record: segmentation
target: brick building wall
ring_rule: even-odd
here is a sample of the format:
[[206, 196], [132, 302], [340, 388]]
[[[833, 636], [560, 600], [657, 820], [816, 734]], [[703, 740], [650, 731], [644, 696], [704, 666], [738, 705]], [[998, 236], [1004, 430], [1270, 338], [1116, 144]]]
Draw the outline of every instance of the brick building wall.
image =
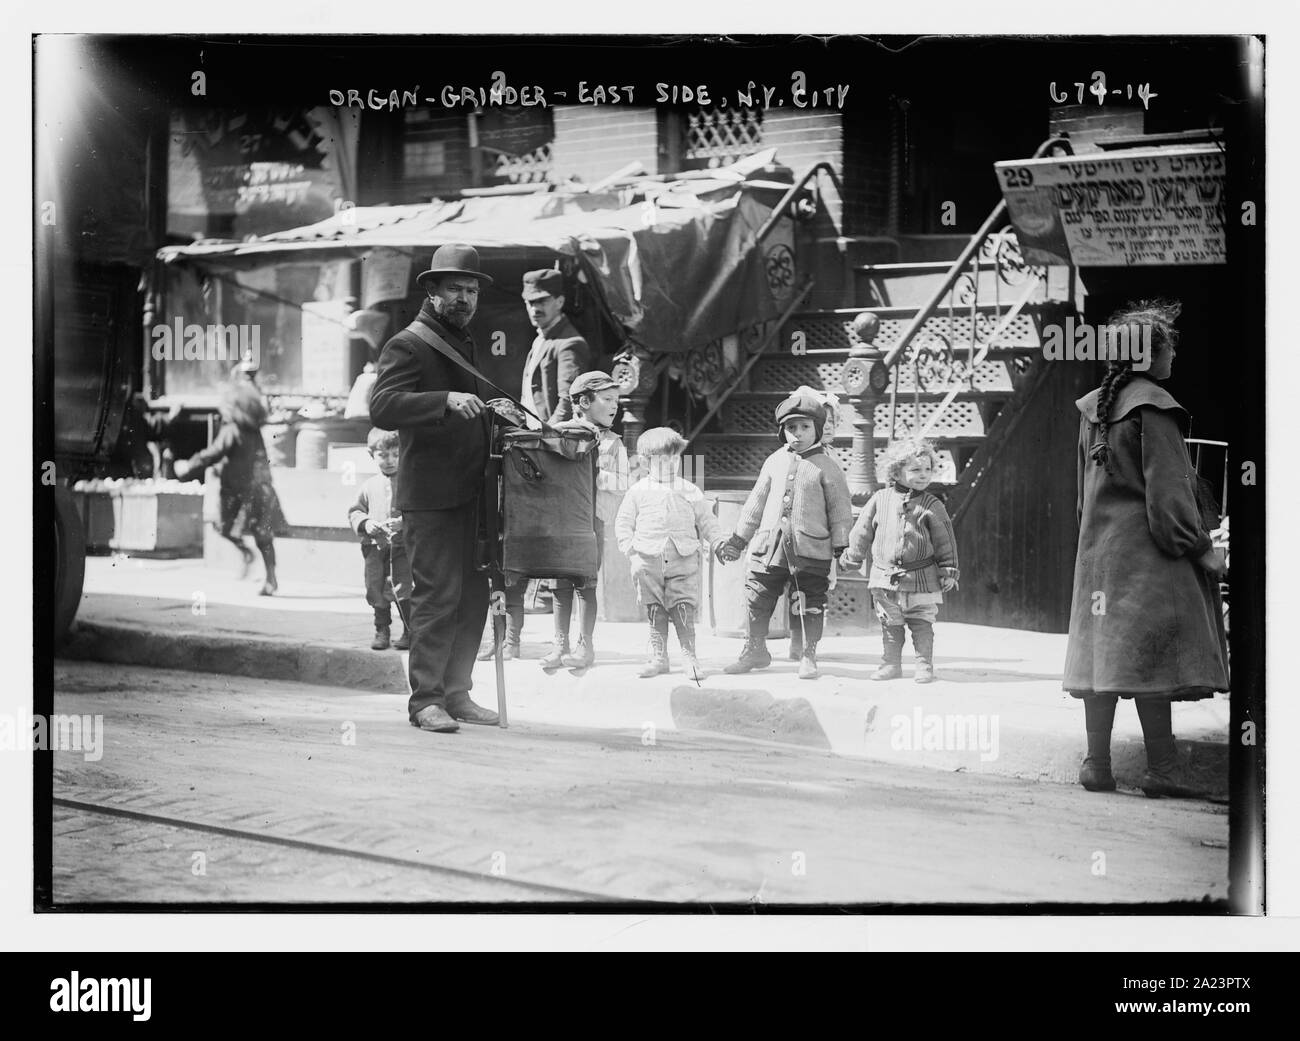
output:
[[647, 108], [579, 106], [558, 106], [553, 110], [554, 140], [552, 148], [552, 180], [562, 183], [573, 176], [588, 184], [600, 181], [628, 163], [639, 159], [648, 174], [659, 174], [659, 119], [655, 110]]
[[883, 104], [873, 111], [856, 111], [845, 116], [845, 137], [842, 176], [846, 198], [844, 226], [847, 235], [897, 235], [897, 214], [890, 211], [891, 174], [897, 162], [897, 142], [891, 139], [891, 117], [888, 105]]
[[[834, 112], [787, 111], [783, 109], [769, 109], [763, 115], [763, 148], [777, 148], [777, 161], [793, 170], [796, 178], [813, 165], [822, 161], [831, 161], [842, 180], [844, 172], [844, 130], [842, 114]], [[825, 194], [829, 209], [836, 222], [843, 227], [844, 207], [841, 200], [836, 200], [831, 189]]]

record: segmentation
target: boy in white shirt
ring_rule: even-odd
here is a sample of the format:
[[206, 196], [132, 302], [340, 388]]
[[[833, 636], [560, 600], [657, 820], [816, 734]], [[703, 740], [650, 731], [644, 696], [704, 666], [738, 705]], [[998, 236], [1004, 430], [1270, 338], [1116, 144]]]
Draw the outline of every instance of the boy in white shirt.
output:
[[668, 672], [667, 644], [668, 622], [671, 617], [687, 662], [687, 675], [696, 680], [704, 677], [696, 655], [694, 625], [702, 548], [713, 552], [724, 540], [720, 527], [700, 488], [680, 477], [681, 457], [687, 442], [671, 428], [653, 428], [642, 433], [637, 442], [637, 453], [646, 460], [650, 472], [630, 488], [620, 508], [614, 526], [619, 549], [630, 558], [639, 602], [646, 606], [651, 629], [651, 658], [639, 677], [648, 678]]

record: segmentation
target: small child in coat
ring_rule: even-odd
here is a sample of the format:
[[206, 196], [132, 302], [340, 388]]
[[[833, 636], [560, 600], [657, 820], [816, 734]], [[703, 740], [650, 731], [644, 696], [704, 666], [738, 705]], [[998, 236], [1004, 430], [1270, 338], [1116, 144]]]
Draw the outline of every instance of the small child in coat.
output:
[[852, 516], [850, 492], [842, 469], [821, 444], [827, 417], [825, 406], [811, 393], [801, 390], [792, 394], [776, 409], [775, 420], [785, 445], [766, 459], [758, 480], [745, 503], [735, 532], [716, 553], [725, 562], [738, 559], [753, 539], [746, 590], [748, 613], [746, 642], [738, 661], [724, 668], [725, 673], [738, 674], [771, 665], [766, 643], [771, 615], [785, 586], [793, 585], [792, 613], [798, 617], [803, 639], [798, 676], [803, 679], [817, 678], [816, 648], [823, 632], [831, 561], [847, 547]]
[[[598, 439], [595, 530], [598, 552], [598, 570], [601, 565], [606, 525], [614, 522], [622, 498], [629, 485], [629, 460], [622, 439], [610, 429], [619, 408], [619, 384], [602, 370], [580, 374], [569, 387], [570, 399], [576, 418], [556, 425], [558, 429], [575, 425], [596, 432]], [[595, 581], [576, 589], [571, 581], [560, 579], [555, 585], [553, 610], [555, 630], [553, 650], [540, 662], [543, 669], [570, 668], [588, 668], [595, 661], [594, 636], [598, 608]], [[578, 602], [581, 631], [575, 650], [570, 650], [569, 637], [575, 594]]]
[[680, 476], [681, 459], [687, 441], [671, 428], [653, 428], [642, 433], [637, 442], [637, 452], [646, 462], [650, 472], [631, 486], [618, 512], [614, 528], [620, 550], [630, 558], [639, 602], [646, 606], [651, 629], [651, 658], [639, 677], [648, 678], [669, 672], [666, 642], [670, 617], [687, 660], [687, 675], [695, 681], [704, 678], [696, 653], [694, 619], [698, 598], [701, 549], [719, 550], [723, 541], [720, 526], [700, 488]]
[[[372, 428], [367, 438], [367, 447], [381, 472], [365, 481], [348, 513], [349, 524], [360, 537], [364, 566], [367, 603], [374, 609], [375, 635], [371, 645], [373, 650], [385, 650], [392, 646], [400, 650], [410, 649], [409, 621], [412, 580], [401, 533], [402, 517], [395, 506], [399, 445], [399, 432]], [[391, 642], [391, 603], [396, 603], [404, 631], [395, 642]]]
[[882, 663], [871, 678], [879, 681], [901, 677], [901, 658], [906, 628], [910, 628], [917, 662], [914, 680], [919, 683], [933, 682], [933, 627], [944, 592], [956, 589], [959, 575], [956, 543], [952, 523], [941, 500], [926, 492], [940, 460], [929, 442], [902, 439], [890, 445], [885, 454], [889, 485], [874, 493], [853, 527], [844, 565], [857, 568], [869, 555], [872, 565], [868, 585], [882, 629], [883, 652]]

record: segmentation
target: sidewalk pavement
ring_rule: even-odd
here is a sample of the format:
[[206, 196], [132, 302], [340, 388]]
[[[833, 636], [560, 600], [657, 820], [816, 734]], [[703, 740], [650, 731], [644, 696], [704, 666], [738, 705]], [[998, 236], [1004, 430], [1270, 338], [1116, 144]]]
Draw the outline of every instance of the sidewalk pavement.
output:
[[[825, 750], [832, 754], [948, 770], [965, 770], [1074, 784], [1084, 748], [1083, 705], [1059, 688], [1066, 636], [945, 622], [936, 624], [936, 683], [913, 684], [910, 642], [901, 681], [873, 682], [869, 678], [879, 659], [877, 636], [827, 638], [819, 645], [820, 679], [800, 681], [784, 641], [770, 641], [772, 667], [731, 677], [720, 671], [738, 655], [742, 641], [699, 632], [699, 656], [708, 675], [699, 685], [685, 677], [675, 635], [669, 635], [673, 673], [644, 681], [636, 676], [646, 657], [647, 629], [643, 624], [600, 622], [596, 631], [597, 664], [583, 673], [542, 671], [536, 662], [550, 646], [551, 616], [526, 616], [522, 659], [504, 663], [510, 725], [536, 723], [640, 731], [647, 744], [678, 728]], [[402, 719], [406, 700], [405, 652], [371, 650], [372, 614], [353, 574], [324, 574], [317, 583], [294, 581], [273, 597], [257, 597], [258, 582], [202, 562], [92, 557], [87, 560], [84, 594], [73, 636], [60, 653], [63, 657], [296, 681], [392, 694], [395, 719]], [[1174, 729], [1196, 778], [1218, 797], [1227, 797], [1228, 699], [1220, 697], [1174, 705]], [[1136, 787], [1146, 760], [1134, 707], [1120, 704], [1111, 751], [1120, 787]], [[476, 665], [474, 697], [483, 706], [496, 707], [494, 662]]]

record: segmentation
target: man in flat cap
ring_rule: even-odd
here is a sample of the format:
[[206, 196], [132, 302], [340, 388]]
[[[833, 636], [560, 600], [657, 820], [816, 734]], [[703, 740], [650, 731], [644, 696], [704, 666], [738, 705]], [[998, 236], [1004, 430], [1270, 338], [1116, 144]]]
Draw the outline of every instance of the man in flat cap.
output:
[[[592, 368], [592, 353], [586, 341], [563, 313], [565, 300], [563, 274], [554, 268], [528, 271], [524, 276], [522, 296], [531, 322], [538, 332], [524, 364], [520, 400], [546, 422], [553, 424], [570, 420], [574, 417], [570, 393], [571, 384], [581, 374]], [[503, 656], [507, 661], [520, 655], [520, 636], [524, 619], [524, 597], [527, 585], [526, 581], [505, 587], [508, 616]], [[489, 638], [479, 650], [479, 660], [487, 660], [495, 655], [495, 642]], [[529, 417], [529, 425], [537, 427], [537, 421]]]
[[[481, 708], [470, 699], [475, 654], [489, 609], [489, 576], [475, 568], [478, 504], [483, 491], [493, 413], [484, 404], [488, 389], [409, 329], [397, 333], [384, 345], [370, 402], [371, 421], [380, 428], [399, 431], [400, 448], [394, 500], [403, 517], [403, 529], [413, 581], [408, 714], [412, 725], [431, 731], [455, 731], [460, 723], [497, 724], [497, 713]], [[467, 245], [444, 245], [435, 252], [430, 268], [417, 277], [426, 296], [416, 321], [441, 338], [468, 363], [477, 367], [474, 342], [467, 328], [477, 309], [480, 290], [494, 281], [480, 270], [477, 250]]]
[[570, 398], [570, 388], [573, 380], [591, 368], [591, 352], [585, 340], [562, 311], [565, 301], [563, 276], [557, 269], [532, 270], [524, 275], [522, 296], [531, 322], [538, 332], [526, 360], [523, 372], [521, 400], [547, 422], [556, 423], [572, 419], [574, 415]]

